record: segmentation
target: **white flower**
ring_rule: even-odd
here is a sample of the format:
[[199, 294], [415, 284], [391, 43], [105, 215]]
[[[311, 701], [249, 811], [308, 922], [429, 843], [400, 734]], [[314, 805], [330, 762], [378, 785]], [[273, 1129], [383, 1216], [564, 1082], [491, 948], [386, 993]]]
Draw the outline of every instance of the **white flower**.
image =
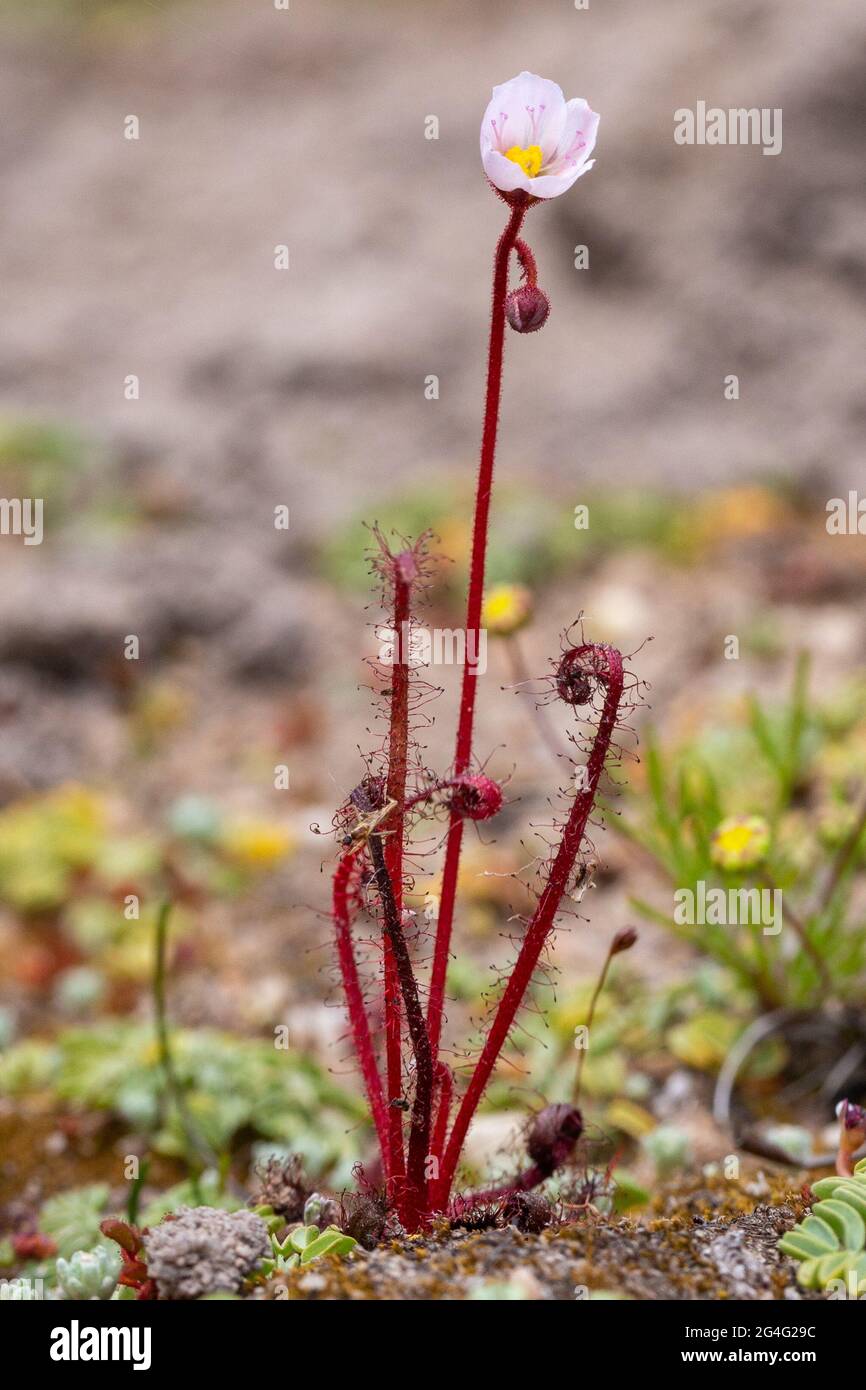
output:
[[522, 190], [539, 199], [551, 198], [565, 191], [595, 163], [589, 157], [595, 145], [599, 117], [582, 97], [566, 102], [560, 87], [556, 83], [527, 72], [495, 88], [482, 122], [480, 139], [482, 163], [487, 177], [496, 188], [504, 192]]

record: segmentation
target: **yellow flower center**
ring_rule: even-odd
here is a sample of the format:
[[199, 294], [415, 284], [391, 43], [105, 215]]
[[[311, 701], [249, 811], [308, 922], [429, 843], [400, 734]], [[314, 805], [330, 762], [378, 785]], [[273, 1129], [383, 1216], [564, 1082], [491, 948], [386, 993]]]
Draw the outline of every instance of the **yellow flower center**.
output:
[[540, 171], [543, 160], [541, 148], [537, 145], [532, 145], [527, 148], [514, 146], [505, 152], [505, 157], [519, 165], [530, 178], [534, 178]]
[[717, 842], [720, 849], [725, 852], [737, 854], [749, 847], [752, 841], [756, 838], [754, 828], [748, 825], [739, 824], [731, 827], [721, 832], [718, 836]]

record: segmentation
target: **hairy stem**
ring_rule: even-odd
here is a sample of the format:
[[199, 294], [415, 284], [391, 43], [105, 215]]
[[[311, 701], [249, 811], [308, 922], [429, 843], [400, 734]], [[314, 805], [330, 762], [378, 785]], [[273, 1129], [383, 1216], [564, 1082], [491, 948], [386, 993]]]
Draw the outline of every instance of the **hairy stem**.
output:
[[[464, 665], [453, 772], [458, 775], [466, 771], [471, 761], [477, 674], [474, 664], [468, 660], [469, 652], [477, 652], [483, 595], [490, 506], [501, 394], [508, 267], [527, 208], [526, 200], [513, 204], [508, 223], [500, 238], [495, 252], [484, 421], [476, 493], [465, 629], [467, 659]], [[433, 1053], [437, 1055], [441, 1033], [446, 976], [449, 956], [463, 828], [463, 819], [452, 811], [448, 831], [428, 1005], [428, 1030]]]
[[516, 1194], [530, 1191], [539, 1186], [553, 1175], [553, 1170], [534, 1164], [515, 1177], [511, 1182], [487, 1189], [455, 1197], [448, 1205], [447, 1212], [449, 1219], [454, 1220], [464, 1216], [477, 1206], [497, 1201]]
[[443, 1162], [441, 1180], [436, 1190], [438, 1204], [444, 1206], [447, 1200], [466, 1133], [530, 983], [572, 875], [614, 730], [623, 689], [622, 657], [616, 649], [604, 646], [587, 646], [576, 651], [594, 654], [597, 675], [605, 687], [604, 704], [597, 732], [587, 764], [586, 788], [576, 794], [545, 886], [533, 915], [450, 1134]]
[[[397, 922], [402, 920], [403, 892], [403, 860], [405, 825], [409, 722], [408, 712], [409, 692], [409, 633], [411, 585], [415, 575], [415, 561], [410, 552], [396, 558], [393, 568], [394, 584], [394, 643], [389, 734], [387, 795], [396, 805], [386, 824], [389, 832], [385, 855], [385, 862], [394, 897]], [[390, 1168], [392, 1178], [399, 1180], [405, 1175], [402, 1110], [390, 1103], [402, 1099], [402, 1079], [400, 983], [391, 939], [386, 931], [384, 943], [384, 1010], [389, 1123]]]
[[447, 1130], [453, 1091], [453, 1078], [450, 1069], [443, 1062], [436, 1062], [436, 1081], [439, 1092], [438, 1107], [434, 1129], [431, 1152], [436, 1161], [437, 1165], [441, 1164], [442, 1157], [447, 1136]]
[[416, 1076], [415, 1094], [410, 1129], [405, 1190], [400, 1204], [402, 1221], [409, 1231], [416, 1230], [427, 1213], [425, 1168], [430, 1149], [434, 1070], [433, 1054], [414, 973], [385, 859], [381, 836], [375, 832], [369, 836], [369, 847], [376, 883], [382, 906], [385, 930], [392, 948], [415, 1060]]
[[342, 855], [338, 863], [333, 882], [333, 910], [338, 958], [355, 1052], [360, 1066], [367, 1096], [376, 1129], [386, 1175], [391, 1177], [388, 1115], [358, 974], [351, 934], [351, 914], [349, 898], [349, 886], [356, 863], [355, 851]]

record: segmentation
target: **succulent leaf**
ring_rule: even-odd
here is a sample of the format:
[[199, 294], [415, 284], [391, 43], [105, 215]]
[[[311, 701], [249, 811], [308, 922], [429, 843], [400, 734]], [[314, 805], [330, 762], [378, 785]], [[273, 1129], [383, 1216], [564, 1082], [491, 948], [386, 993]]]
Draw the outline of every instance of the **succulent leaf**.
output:
[[859, 1213], [844, 1197], [838, 1195], [833, 1198], [819, 1203], [815, 1215], [835, 1231], [843, 1248], [853, 1250], [862, 1248], [866, 1239], [866, 1225]]
[[356, 1246], [357, 1242], [354, 1238], [345, 1234], [333, 1227], [328, 1227], [307, 1246], [301, 1255], [301, 1265], [305, 1264], [325, 1254], [335, 1254], [341, 1256], [349, 1253]]
[[866, 1285], [866, 1159], [856, 1165], [853, 1177], [828, 1177], [811, 1184], [816, 1201], [809, 1215], [778, 1242], [778, 1250], [801, 1262], [796, 1278], [802, 1288], [825, 1289], [832, 1281], [844, 1278], [858, 1291]]

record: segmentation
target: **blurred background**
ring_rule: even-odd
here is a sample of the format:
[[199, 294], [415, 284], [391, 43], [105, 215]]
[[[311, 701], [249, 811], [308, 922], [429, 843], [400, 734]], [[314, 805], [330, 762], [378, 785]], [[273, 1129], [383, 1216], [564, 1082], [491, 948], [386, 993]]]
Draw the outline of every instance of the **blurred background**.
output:
[[[549, 994], [478, 1127], [492, 1152], [527, 1101], [549, 1092], [614, 929], [643, 924], [621, 981], [639, 1016], [620, 1012], [585, 1080], [599, 1125], [637, 1139], [673, 1116], [699, 1157], [719, 1153], [702, 1086], [758, 1003], [817, 1001], [822, 975], [781, 955], [769, 999], [721, 951], [670, 935], [670, 886], [709, 868], [666, 858], [665, 805], [709, 833], [723, 814], [762, 814], [773, 827], [776, 879], [806, 894], [848, 841], [866, 774], [862, 671], [864, 538], [827, 535], [825, 504], [861, 482], [865, 303], [863, 16], [856, 0], [627, 0], [437, 3], [239, 0], [6, 0], [2, 7], [3, 333], [0, 345], [0, 490], [45, 499], [44, 544], [0, 543], [0, 1082], [10, 1136], [26, 1104], [39, 1157], [5, 1150], [4, 1196], [63, 1187], [104, 1140], [82, 1138], [83, 1114], [101, 1111], [111, 1145], [158, 1124], [149, 1029], [155, 903], [174, 898], [170, 1010], [177, 1025], [258, 1039], [252, 1078], [232, 1075], [241, 1053], [184, 1033], [186, 1077], [216, 1150], [253, 1137], [304, 1149], [312, 1166], [343, 1182], [366, 1139], [331, 966], [325, 829], [381, 737], [365, 689], [379, 611], [366, 569], [367, 521], [410, 535], [432, 525], [443, 560], [430, 599], [431, 622], [459, 624], [484, 375], [491, 260], [504, 212], [481, 176], [477, 129], [492, 86], [529, 67], [602, 113], [595, 169], [567, 196], [531, 212], [526, 233], [554, 308], [541, 336], [508, 338], [490, 579], [529, 588], [536, 614], [519, 643], [492, 642], [475, 747], [512, 798], [490, 847], [470, 842], [452, 1024], [457, 1037], [482, 1017], [492, 962], [508, 960], [508, 918], [529, 901], [515, 882], [568, 770], [554, 764], [514, 673], [547, 674], [563, 629], [583, 611], [589, 636], [620, 644], [649, 688], [634, 725], [660, 739], [654, 787], [642, 763], [623, 762], [622, 826], [600, 838], [598, 887], [556, 949], [558, 1015]], [[783, 108], [783, 152], [674, 144], [674, 110], [707, 105]], [[843, 865], [844, 913], [814, 919], [838, 994], [861, 983], [860, 839]], [[429, 764], [448, 766], [453, 728], [453, 671], [435, 671], [445, 689], [421, 738]], [[297, 1067], [260, 1101], [276, 1025], [286, 1025]], [[779, 1051], [754, 1084], [765, 1089], [786, 1063]], [[551, 737], [564, 741], [566, 725], [549, 709]], [[274, 529], [277, 506], [290, 508], [289, 531]], [[128, 635], [139, 637], [139, 660], [123, 657]], [[178, 1157], [183, 1134], [157, 1146]]]

